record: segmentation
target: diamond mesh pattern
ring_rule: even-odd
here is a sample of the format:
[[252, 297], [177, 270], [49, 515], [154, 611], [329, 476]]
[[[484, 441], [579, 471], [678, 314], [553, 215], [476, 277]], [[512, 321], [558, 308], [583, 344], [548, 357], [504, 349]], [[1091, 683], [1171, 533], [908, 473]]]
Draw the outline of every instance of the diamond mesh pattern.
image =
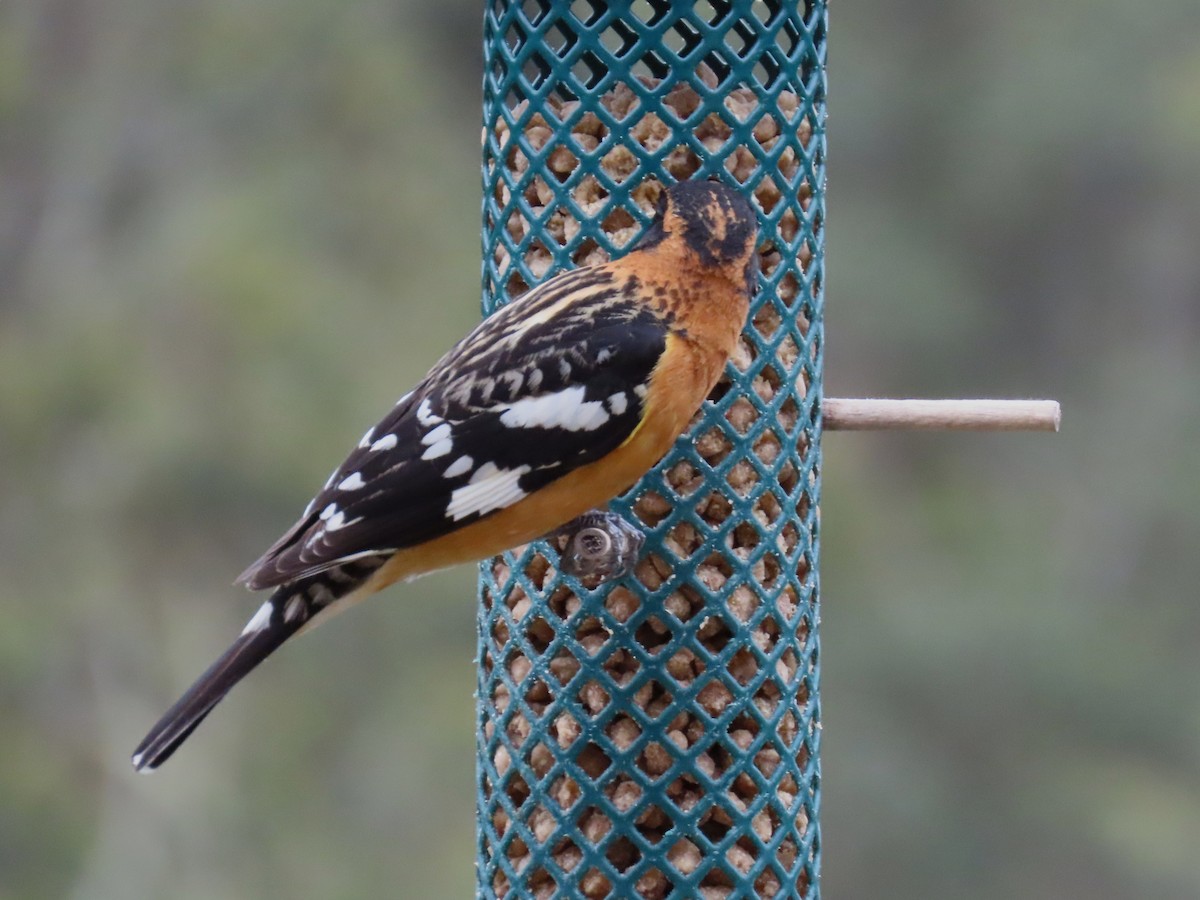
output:
[[816, 898], [818, 865], [817, 537], [824, 157], [825, 3], [729, 2], [490, 0], [485, 16], [484, 310], [487, 314], [557, 270], [605, 260], [634, 241], [651, 219], [661, 183], [718, 172], [741, 183], [762, 209], [760, 289], [738, 352], [689, 432], [660, 464], [612, 507], [645, 530], [648, 539], [635, 573], [613, 584], [585, 583], [556, 571], [559, 547], [540, 541], [481, 565], [478, 712], [478, 894], [490, 898]]

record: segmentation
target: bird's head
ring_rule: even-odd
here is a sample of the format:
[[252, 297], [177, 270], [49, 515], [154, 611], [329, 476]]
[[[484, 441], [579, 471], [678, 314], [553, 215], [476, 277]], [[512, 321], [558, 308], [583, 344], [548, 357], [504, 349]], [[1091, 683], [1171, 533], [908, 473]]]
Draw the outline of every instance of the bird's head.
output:
[[635, 249], [649, 249], [667, 243], [674, 245], [672, 249], [694, 255], [703, 267], [723, 270], [743, 276], [749, 286], [757, 275], [756, 241], [758, 228], [758, 219], [754, 209], [741, 193], [718, 181], [693, 180], [680, 182], [669, 187], [660, 196], [658, 213], [653, 223]]

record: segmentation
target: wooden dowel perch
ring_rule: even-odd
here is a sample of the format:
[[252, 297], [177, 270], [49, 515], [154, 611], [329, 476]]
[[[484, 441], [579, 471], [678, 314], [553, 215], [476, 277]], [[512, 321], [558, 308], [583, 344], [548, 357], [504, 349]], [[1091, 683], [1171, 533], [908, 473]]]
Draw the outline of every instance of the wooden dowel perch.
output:
[[828, 430], [971, 430], [982, 431], [1058, 431], [1061, 419], [1059, 402], [1048, 400], [962, 400], [825, 398], [822, 405], [824, 428]]

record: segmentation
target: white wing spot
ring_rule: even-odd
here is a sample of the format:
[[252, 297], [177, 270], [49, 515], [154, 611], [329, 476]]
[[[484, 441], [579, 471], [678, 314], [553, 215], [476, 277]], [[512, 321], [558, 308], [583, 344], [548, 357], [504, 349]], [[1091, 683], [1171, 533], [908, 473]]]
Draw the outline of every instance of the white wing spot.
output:
[[425, 426], [430, 426], [440, 423], [444, 420], [432, 412], [430, 400], [426, 397], [419, 405], [416, 413], [419, 423]]
[[596, 355], [596, 363], [602, 365], [606, 363], [614, 356], [614, 350], [610, 347], [604, 347], [599, 350]]
[[302, 597], [297, 595], [290, 598], [285, 605], [283, 613], [283, 618], [285, 622], [292, 622], [302, 617], [305, 605]]
[[398, 445], [398, 437], [394, 434], [388, 434], [375, 441], [370, 446], [371, 452], [375, 452], [393, 449]]
[[332, 532], [337, 531], [355, 524], [361, 521], [363, 517], [358, 517], [351, 520], [346, 520], [344, 512], [338, 512], [330, 518], [329, 518], [325, 525], [324, 532]]
[[449, 454], [453, 446], [451, 439], [446, 438], [433, 444], [422, 454], [421, 459], [426, 460], [433, 460]]
[[326, 521], [338, 513], [337, 503], [330, 503], [321, 511], [320, 518], [322, 521]]
[[519, 400], [509, 405], [500, 415], [501, 424], [514, 428], [561, 428], [571, 431], [591, 431], [603, 425], [609, 418], [602, 401], [584, 401], [585, 387], [581, 384], [556, 392]]
[[586, 416], [578, 421], [579, 428], [590, 431], [597, 429], [609, 420], [610, 416], [601, 401], [595, 401], [580, 405], [587, 408], [580, 411]]
[[538, 368], [529, 373], [528, 380], [528, 390], [536, 390], [541, 384], [544, 376], [543, 371], [539, 368]]
[[316, 583], [309, 587], [307, 593], [314, 604], [318, 607], [325, 607], [336, 599], [329, 587], [324, 584]]
[[452, 431], [451, 425], [447, 423], [442, 423], [430, 431], [422, 438], [421, 443], [427, 446], [437, 443], [450, 438]]
[[411, 391], [402, 396], [396, 401], [395, 406], [398, 406], [406, 401], [411, 397], [413, 392]]
[[457, 477], [471, 470], [474, 465], [474, 461], [472, 457], [468, 455], [464, 455], [450, 464], [443, 473], [443, 477], [450, 478]]
[[268, 627], [273, 610], [272, 602], [268, 600], [260, 606], [252, 618], [248, 621], [241, 634], [244, 635], [260, 631]]
[[638, 384], [633, 388], [634, 392], [639, 398], [643, 399], [646, 397], [648, 390], [648, 385], [644, 384]]
[[472, 477], [468, 484], [453, 491], [446, 510], [446, 516], [456, 521], [473, 514], [482, 514], [509, 506], [525, 497], [526, 493], [518, 484], [520, 477], [529, 472], [530, 468], [527, 464], [511, 470], [498, 468], [494, 463], [488, 462], [481, 466]]
[[613, 415], [621, 415], [625, 413], [628, 407], [628, 399], [625, 393], [621, 392], [612, 395], [607, 398], [607, 404]]
[[358, 448], [364, 449], [370, 446], [374, 433], [374, 425], [366, 431], [358, 444]]
[[341, 491], [352, 491], [361, 489], [365, 486], [365, 482], [360, 472], [355, 472], [345, 478], [337, 485], [337, 489]]

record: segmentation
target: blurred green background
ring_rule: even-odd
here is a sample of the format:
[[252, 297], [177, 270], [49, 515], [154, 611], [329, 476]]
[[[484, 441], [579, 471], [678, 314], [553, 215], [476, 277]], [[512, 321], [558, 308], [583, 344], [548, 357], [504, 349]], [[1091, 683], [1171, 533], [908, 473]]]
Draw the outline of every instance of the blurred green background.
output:
[[[355, 439], [478, 315], [479, 3], [317, 0], [9, 0], [0, 17], [0, 899], [469, 897], [473, 883], [473, 568], [427, 578], [310, 635], [256, 674], [158, 775], [134, 776], [127, 755], [147, 726], [239, 629], [257, 604], [229, 582], [287, 525]], [[829, 435], [823, 514], [824, 889], [830, 897], [1200, 897], [1200, 45], [1200, 7], [1192, 0], [836, 2], [831, 30], [827, 349], [829, 395], [1055, 396], [1065, 405], [1062, 435]]]

